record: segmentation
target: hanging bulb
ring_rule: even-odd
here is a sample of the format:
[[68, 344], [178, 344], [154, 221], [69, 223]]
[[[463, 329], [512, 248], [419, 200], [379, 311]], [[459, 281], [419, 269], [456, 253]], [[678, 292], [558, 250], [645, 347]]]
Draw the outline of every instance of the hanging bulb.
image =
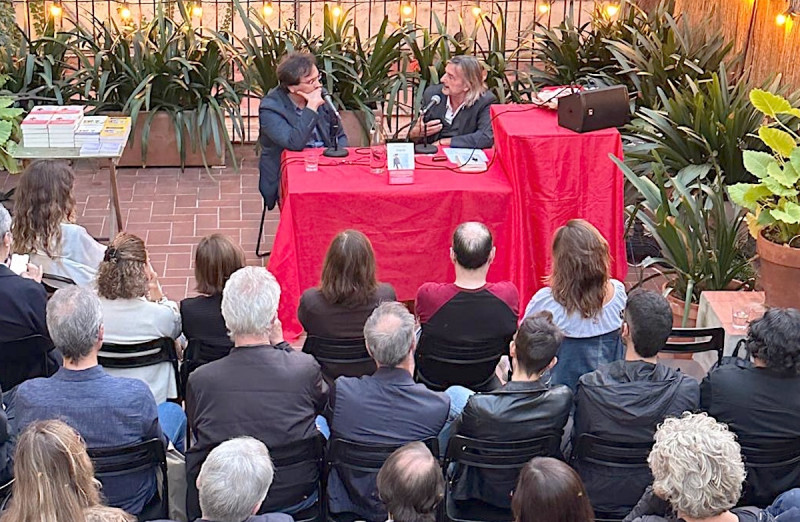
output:
[[131, 19], [132, 18], [132, 14], [130, 9], [127, 3], [123, 3], [119, 8], [118, 10], [120, 17], [123, 21], [127, 21]]
[[63, 12], [63, 7], [60, 1], [56, 1], [52, 3], [49, 10], [50, 14], [53, 18], [59, 18], [62, 16]]
[[788, 19], [787, 15], [785, 13], [781, 13], [776, 16], [776, 17], [775, 21], [778, 26], [784, 26], [786, 23]]
[[265, 17], [269, 17], [272, 15], [274, 11], [272, 1], [265, 1], [262, 7], [262, 12], [264, 16]]
[[606, 6], [605, 10], [608, 17], [613, 17], [617, 15], [619, 13], [620, 9], [620, 5], [616, 3], [611, 3]]
[[551, 9], [551, 7], [549, 1], [544, 1], [540, 3], [539, 2], [538, 9], [539, 13], [543, 14], [547, 14]]
[[201, 4], [198, 0], [198, 2], [193, 4], [191, 10], [192, 17], [193, 16], [198, 17], [202, 17], [203, 10]]
[[472, 15], [476, 18], [480, 18], [482, 15], [482, 9], [479, 1], [473, 5], [471, 9]]
[[414, 9], [412, 5], [408, 2], [402, 2], [400, 9], [401, 19], [404, 21], [409, 21], [413, 18]]
[[343, 9], [340, 3], [338, 1], [333, 7], [331, 10], [331, 14], [332, 14], [334, 18], [339, 18], [343, 13]]

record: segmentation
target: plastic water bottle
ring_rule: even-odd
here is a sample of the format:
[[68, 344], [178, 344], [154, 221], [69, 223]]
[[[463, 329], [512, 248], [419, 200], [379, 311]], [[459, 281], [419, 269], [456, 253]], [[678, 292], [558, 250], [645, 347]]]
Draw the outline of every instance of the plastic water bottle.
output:
[[380, 112], [376, 115], [370, 138], [370, 172], [375, 175], [380, 175], [385, 172], [387, 164], [386, 137], [383, 128], [383, 116]]

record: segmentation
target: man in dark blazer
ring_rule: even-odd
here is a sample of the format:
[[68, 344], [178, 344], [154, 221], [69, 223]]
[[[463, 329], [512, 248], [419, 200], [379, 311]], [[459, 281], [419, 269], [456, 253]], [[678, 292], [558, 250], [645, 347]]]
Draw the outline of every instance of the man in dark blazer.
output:
[[490, 108], [491, 104], [496, 103], [496, 99], [492, 93], [486, 91], [484, 70], [476, 58], [471, 56], [461, 55], [452, 58], [445, 68], [445, 74], [441, 80], [441, 84], [429, 87], [424, 91], [422, 106], [427, 106], [434, 96], [439, 96], [440, 102], [429, 109], [424, 118], [412, 128], [409, 135], [414, 141], [421, 142], [426, 134], [428, 143], [435, 143], [444, 147], [467, 148], [491, 148], [494, 142]]
[[[341, 439], [366, 444], [400, 445], [437, 436], [446, 424], [450, 410], [450, 400], [447, 394], [430, 391], [424, 385], [415, 383], [413, 379], [415, 336], [415, 319], [403, 305], [397, 302], [384, 302], [376, 308], [366, 322], [364, 332], [367, 348], [378, 368], [374, 375], [357, 378], [340, 377], [335, 382], [326, 416], [330, 424], [332, 440]], [[358, 519], [383, 522], [388, 515], [377, 494], [376, 473], [362, 472], [334, 468], [329, 475], [328, 489], [329, 509], [332, 513], [354, 513]]]
[[[186, 453], [187, 479], [187, 513], [190, 520], [198, 519], [200, 512], [196, 480], [202, 464], [211, 450], [224, 441], [238, 436], [250, 436], [263, 442], [274, 455], [281, 447], [318, 436], [315, 419], [327, 403], [328, 391], [319, 366], [312, 356], [295, 350], [283, 340], [282, 331], [276, 314], [281, 290], [274, 277], [262, 267], [244, 267], [233, 273], [224, 286], [222, 301], [222, 314], [235, 345], [228, 356], [200, 367], [190, 375], [187, 388], [186, 409], [189, 427], [196, 440]], [[268, 497], [261, 507], [260, 513], [282, 511], [301, 504], [306, 493], [301, 487], [318, 479], [317, 463], [310, 461], [286, 470], [279, 470]]]
[[299, 151], [309, 147], [333, 147], [337, 141], [340, 148], [347, 146], [347, 140], [340, 121], [336, 129], [337, 117], [325, 103], [322, 93], [321, 77], [315, 62], [314, 56], [308, 53], [291, 53], [283, 58], [277, 69], [279, 85], [270, 91], [262, 100], [259, 107], [260, 142], [262, 149], [259, 165], [260, 176], [259, 189], [268, 209], [273, 209], [278, 199], [281, 170], [281, 155], [284, 150]]

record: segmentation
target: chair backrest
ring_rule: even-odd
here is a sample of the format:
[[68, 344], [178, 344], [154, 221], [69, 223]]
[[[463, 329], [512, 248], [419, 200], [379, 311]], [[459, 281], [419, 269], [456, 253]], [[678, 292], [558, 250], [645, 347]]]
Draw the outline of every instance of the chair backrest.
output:
[[373, 374], [376, 369], [376, 364], [367, 351], [364, 338], [334, 339], [309, 335], [303, 346], [303, 352], [311, 354], [319, 363], [323, 373], [328, 380], [333, 381], [339, 376], [356, 377]]
[[71, 285], [76, 285], [76, 282], [71, 278], [54, 274], [46, 273], [42, 273], [42, 283], [47, 291], [48, 296], [52, 296], [53, 293], [60, 288]]
[[7, 392], [26, 380], [38, 377], [48, 377], [58, 369], [49, 361], [48, 354], [53, 348], [52, 342], [41, 334], [36, 334], [10, 341], [0, 342], [0, 389]]
[[757, 443], [740, 439], [741, 449], [747, 473], [742, 495], [742, 502], [747, 502], [747, 505], [755, 505], [760, 506], [770, 504], [777, 495], [794, 488], [800, 487], [800, 438], [792, 439], [774, 439], [764, 438]]
[[[293, 515], [294, 521], [313, 520], [322, 520], [324, 491], [322, 482], [325, 457], [325, 439], [320, 435], [309, 439], [299, 440], [289, 444], [270, 448], [270, 453], [276, 476], [297, 475], [291, 471], [306, 467], [311, 463], [316, 467], [317, 471], [316, 475], [308, 475], [308, 481], [301, 484], [292, 484], [291, 491], [297, 496], [291, 501], [295, 505], [310, 497], [316, 491], [319, 499], [316, 504], [316, 508], [309, 508]], [[269, 496], [261, 506], [259, 513], [272, 512], [290, 507], [289, 505], [271, 505]], [[285, 495], [275, 495], [276, 491], [271, 496], [285, 497]]]
[[[126, 369], [146, 367], [151, 366], [165, 362], [169, 362], [172, 366], [177, 389], [182, 392], [184, 388], [179, 368], [177, 353], [175, 347], [175, 341], [169, 337], [163, 337], [155, 340], [134, 344], [120, 344], [104, 343], [98, 355], [98, 363], [105, 368]], [[182, 393], [179, 398], [184, 397]]]
[[723, 327], [713, 327], [711, 328], [673, 328], [670, 335], [670, 338], [665, 346], [661, 351], [667, 353], [690, 354], [711, 351], [717, 352], [717, 363], [722, 361], [725, 339], [725, 332]]
[[579, 460], [606, 467], [621, 468], [648, 468], [647, 460], [653, 445], [653, 441], [641, 442], [625, 442], [609, 440], [585, 433], [578, 436], [573, 454], [573, 460]]
[[[393, 444], [373, 444], [359, 443], [339, 438], [332, 438], [327, 457], [329, 466], [363, 472], [378, 472], [392, 453], [405, 445], [405, 443]], [[438, 458], [439, 452], [438, 439], [434, 436], [421, 441], [430, 449], [432, 454]]]
[[88, 453], [94, 465], [96, 477], [100, 480], [104, 477], [110, 477], [130, 474], [151, 469], [161, 471], [161, 492], [160, 492], [162, 512], [165, 516], [169, 516], [169, 495], [167, 475], [166, 450], [162, 441], [154, 438], [146, 441], [127, 446], [107, 448], [88, 448]]
[[477, 391], [486, 391], [486, 386], [493, 381], [495, 368], [501, 356], [508, 353], [508, 344], [505, 339], [496, 339], [485, 341], [462, 341], [456, 342], [426, 334], [423, 329], [418, 348], [415, 353], [417, 379], [430, 388], [437, 390], [443, 390], [453, 385], [461, 385]]
[[184, 359], [180, 367], [180, 373], [181, 377], [180, 382], [181, 387], [180, 389], [181, 397], [186, 397], [186, 386], [188, 382], [189, 375], [195, 370], [201, 366], [220, 359], [228, 355], [233, 347], [233, 342], [229, 345], [214, 345], [203, 341], [199, 339], [189, 339], [184, 355]]
[[548, 456], [556, 454], [560, 441], [556, 435], [549, 435], [521, 441], [503, 442], [488, 441], [457, 435], [450, 438], [446, 453], [445, 470], [451, 462], [482, 469], [499, 470], [507, 470], [520, 469], [531, 459], [538, 456]]

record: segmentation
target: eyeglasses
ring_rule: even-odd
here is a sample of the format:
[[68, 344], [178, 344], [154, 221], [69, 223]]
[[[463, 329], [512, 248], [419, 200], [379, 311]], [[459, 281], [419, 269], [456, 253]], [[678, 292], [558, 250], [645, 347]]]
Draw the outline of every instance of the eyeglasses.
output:
[[302, 81], [299, 83], [304, 84], [313, 85], [316, 83], [320, 83], [321, 85], [323, 77], [320, 73], [317, 78], [307, 81]]

